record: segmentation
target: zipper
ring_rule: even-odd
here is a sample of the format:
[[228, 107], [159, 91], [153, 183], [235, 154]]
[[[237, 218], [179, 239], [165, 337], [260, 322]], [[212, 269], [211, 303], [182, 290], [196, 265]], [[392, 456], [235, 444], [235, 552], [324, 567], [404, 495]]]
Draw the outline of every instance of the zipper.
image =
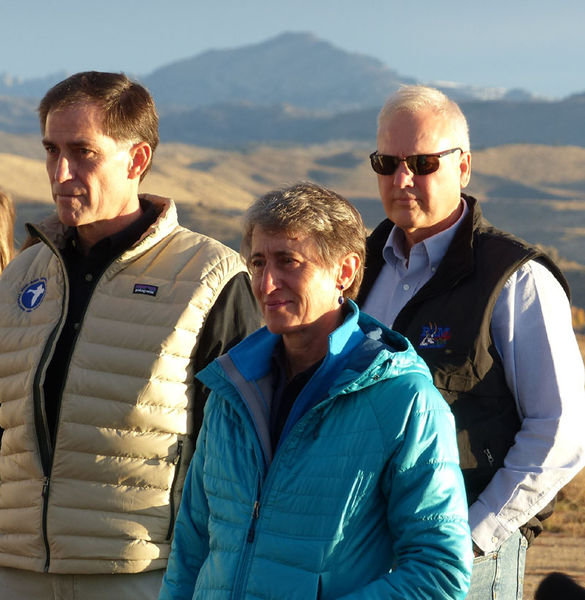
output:
[[60, 254], [43, 234], [38, 235], [54, 254], [61, 265], [65, 288], [61, 312], [61, 320], [49, 335], [34, 376], [32, 393], [33, 407], [33, 418], [40, 461], [43, 473], [43, 482], [41, 496], [42, 501], [41, 512], [41, 535], [45, 551], [45, 557], [44, 572], [48, 572], [50, 564], [50, 547], [48, 539], [47, 523], [48, 503], [50, 488], [50, 480], [54, 451], [47, 418], [41, 380], [44, 373], [44, 369], [50, 361], [51, 355], [55, 348], [55, 342], [62, 329], [66, 319], [66, 307], [68, 303], [69, 291], [66, 267]]
[[287, 437], [283, 446], [279, 446], [273, 458], [272, 463], [268, 469], [263, 481], [261, 472], [258, 477], [257, 490], [250, 518], [250, 522], [246, 536], [246, 541], [236, 574], [236, 578], [231, 598], [236, 599], [241, 598], [246, 582], [249, 569], [251, 565], [250, 558], [253, 553], [256, 536], [256, 528], [259, 521], [262, 502], [262, 493], [270, 489], [271, 480], [277, 470], [277, 466], [284, 449], [289, 442], [293, 431], [297, 428], [300, 423], [311, 418], [317, 420], [317, 426], [320, 421], [318, 415], [322, 408], [320, 407], [312, 407], [295, 425]]
[[247, 576], [250, 564], [249, 557], [251, 556], [254, 546], [256, 525], [260, 515], [260, 511], [262, 487], [261, 476], [259, 475], [258, 479], [256, 495], [252, 510], [250, 523], [247, 534], [242, 556], [237, 571], [237, 576], [234, 585], [231, 597], [235, 599], [241, 597]]
[[259, 500], [256, 500], [254, 503], [252, 515], [252, 521], [250, 527], [248, 531], [247, 539], [247, 543], [251, 543], [254, 541], [256, 524], [259, 518], [260, 504]]
[[493, 457], [489, 448], [485, 448], [483, 451], [489, 463], [490, 467], [493, 467], [495, 462]]
[[45, 477], [43, 482], [42, 495], [43, 500], [42, 517], [42, 524], [43, 540], [45, 548], [46, 556], [44, 567], [44, 572], [48, 572], [50, 563], [50, 547], [48, 542], [47, 529], [47, 519], [48, 503], [48, 499], [50, 484], [50, 477]]
[[170, 540], [173, 532], [175, 521], [175, 503], [174, 494], [180, 468], [180, 464], [183, 448], [183, 441], [178, 439], [176, 453], [172, 463], [175, 467], [173, 478], [170, 490], [169, 502], [170, 508], [170, 520], [166, 540]]
[[53, 450], [49, 428], [41, 390], [41, 377], [42, 367], [47, 361], [49, 353], [48, 348], [52, 346], [55, 338], [56, 329], [51, 335], [42, 356], [34, 378], [33, 387], [33, 415], [36, 433], [36, 437], [43, 474], [47, 478], [51, 472]]
[[[320, 423], [319, 413], [323, 411], [323, 406], [330, 398], [329, 396], [317, 406], [312, 407], [295, 425], [287, 436], [283, 446], [279, 446], [267, 471], [266, 470], [266, 462], [263, 450], [260, 451], [260, 456], [263, 460], [258, 464], [259, 470], [256, 494], [253, 505], [244, 548], [236, 572], [236, 576], [230, 599], [241, 599], [251, 564], [250, 559], [253, 553], [256, 536], [256, 529], [260, 516], [262, 501], [262, 493], [267, 494], [266, 490], [270, 489], [270, 483], [284, 449], [289, 442], [293, 432], [301, 423], [313, 417]], [[259, 442], [256, 428], [252, 421], [251, 428], [255, 433]], [[244, 399], [244, 405], [248, 404]], [[263, 474], [261, 464], [264, 468]]]
[[48, 238], [41, 231], [31, 227], [29, 234], [40, 238], [55, 256], [61, 267], [65, 288], [61, 309], [61, 317], [60, 321], [50, 334], [46, 343], [35, 374], [33, 384], [33, 416], [40, 459], [45, 480], [43, 488], [43, 497], [45, 497], [45, 485], [48, 489], [47, 480], [51, 472], [53, 450], [43, 398], [41, 380], [41, 375], [44, 374], [43, 368], [50, 362], [51, 355], [55, 348], [54, 344], [61, 332], [66, 319], [66, 308], [68, 304], [69, 288], [66, 266], [58, 250]]
[[[44, 366], [49, 364], [51, 356], [51, 350], [55, 349], [55, 342], [61, 333], [67, 317], [67, 309], [69, 301], [69, 281], [66, 265], [59, 251], [46, 236], [35, 228], [33, 232], [46, 244], [56, 257], [61, 266], [64, 284], [64, 295], [62, 304], [61, 321], [53, 330], [48, 339], [35, 374], [33, 385], [33, 414], [40, 459], [43, 471], [42, 506], [42, 537], [46, 555], [44, 571], [48, 572], [50, 565], [50, 547], [48, 538], [47, 519], [51, 475], [54, 457], [54, 446], [51, 439], [41, 385], [41, 375]], [[60, 392], [55, 422], [55, 441], [57, 436], [60, 415], [62, 396], [67, 376], [65, 375]], [[82, 322], [99, 281], [108, 268], [117, 259], [113, 259], [103, 270], [96, 281], [82, 315]], [[79, 330], [72, 344], [68, 362], [65, 368], [65, 374], [69, 371], [70, 360], [79, 334]]]

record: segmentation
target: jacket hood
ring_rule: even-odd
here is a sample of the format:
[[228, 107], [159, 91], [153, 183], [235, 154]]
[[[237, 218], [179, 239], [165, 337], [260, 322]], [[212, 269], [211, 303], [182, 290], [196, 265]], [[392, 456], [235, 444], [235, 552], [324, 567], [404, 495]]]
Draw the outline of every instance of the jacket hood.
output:
[[[408, 340], [359, 310], [355, 303], [348, 301], [348, 313], [342, 325], [329, 335], [329, 350], [319, 367], [298, 395], [280, 436], [280, 445], [299, 419], [312, 408], [334, 401], [336, 397], [360, 391], [383, 380], [415, 373], [423, 375], [432, 383], [430, 371], [414, 350]], [[271, 334], [265, 326], [252, 334], [197, 374], [197, 378], [213, 392], [249, 413], [260, 440], [266, 465], [270, 464], [273, 455], [268, 424], [270, 419], [270, 406], [272, 394], [272, 358], [274, 347], [282, 336]]]
[[[360, 312], [354, 301], [348, 300], [347, 304], [349, 311], [342, 325], [329, 335], [329, 351], [313, 378], [321, 377], [329, 382], [329, 395], [335, 395], [350, 385], [346, 392], [372, 385], [382, 379], [388, 379], [408, 373], [424, 374], [431, 381], [431, 376], [427, 366], [415, 351], [408, 339], [399, 333], [392, 330], [366, 313]], [[249, 336], [226, 354], [246, 382], [258, 380], [268, 375], [271, 367], [271, 357], [275, 346], [282, 336], [270, 333], [267, 327], [263, 327]], [[221, 364], [227, 360], [220, 358], [196, 375], [200, 380], [212, 389], [217, 382], [217, 375], [223, 376]], [[330, 377], [335, 369], [335, 377]]]
[[354, 303], [350, 301], [352, 306], [357, 312], [357, 325], [363, 334], [360, 344], [350, 354], [343, 370], [330, 391], [331, 394], [352, 392], [376, 383], [381, 380], [390, 379], [408, 374], [422, 374], [432, 382], [431, 374], [427, 366], [416, 352], [408, 339], [401, 334], [389, 328], [368, 314], [359, 311]]

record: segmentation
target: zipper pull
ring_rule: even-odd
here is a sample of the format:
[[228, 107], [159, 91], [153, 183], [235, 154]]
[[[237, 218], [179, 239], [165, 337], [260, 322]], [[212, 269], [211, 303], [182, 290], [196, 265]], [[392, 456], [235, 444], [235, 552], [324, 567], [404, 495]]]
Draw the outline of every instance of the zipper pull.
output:
[[49, 485], [50, 481], [49, 477], [45, 477], [43, 482], [42, 495], [43, 498], [46, 499], [48, 495]]
[[180, 440], [177, 443], [177, 450], [175, 456], [172, 461], [174, 465], [178, 464], [180, 460], [182, 455], [182, 450], [183, 442], [184, 441]]
[[485, 448], [484, 451], [483, 451], [491, 467], [493, 467], [495, 462], [493, 457], [489, 449], [490, 448]]
[[253, 507], [252, 516], [252, 523], [248, 532], [247, 541], [249, 543], [253, 542], [255, 533], [255, 529], [256, 523], [259, 517], [260, 502], [256, 500]]

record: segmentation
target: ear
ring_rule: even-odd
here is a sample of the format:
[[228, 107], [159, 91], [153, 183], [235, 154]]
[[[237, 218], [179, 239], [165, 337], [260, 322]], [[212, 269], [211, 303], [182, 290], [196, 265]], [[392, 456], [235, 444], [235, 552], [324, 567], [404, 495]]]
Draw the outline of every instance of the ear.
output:
[[471, 172], [471, 153], [468, 151], [461, 153], [460, 162], [460, 182], [461, 188], [465, 188], [468, 184], [470, 180]]
[[360, 265], [360, 259], [358, 253], [350, 253], [341, 259], [339, 264], [340, 268], [337, 280], [337, 286], [343, 286], [343, 289], [347, 289], [352, 285]]
[[139, 179], [145, 171], [150, 163], [152, 156], [152, 150], [150, 146], [147, 142], [139, 142], [133, 146], [130, 150], [131, 161], [129, 171], [129, 179]]

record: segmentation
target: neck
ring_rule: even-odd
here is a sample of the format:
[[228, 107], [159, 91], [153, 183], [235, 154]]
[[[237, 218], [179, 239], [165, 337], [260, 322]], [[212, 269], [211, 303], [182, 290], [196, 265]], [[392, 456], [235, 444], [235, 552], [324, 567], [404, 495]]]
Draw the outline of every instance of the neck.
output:
[[335, 311], [336, 319], [332, 327], [319, 331], [315, 331], [315, 327], [306, 327], [299, 330], [283, 334], [282, 338], [284, 344], [286, 359], [287, 377], [290, 379], [307, 369], [323, 358], [327, 354], [329, 346], [329, 334], [337, 328], [341, 323], [343, 319], [342, 311], [339, 309]]
[[448, 229], [457, 222], [463, 212], [463, 204], [461, 201], [456, 209], [444, 219], [434, 224], [427, 227], [415, 229], [403, 229], [404, 236], [403, 249], [405, 256], [408, 260], [411, 248], [416, 244], [437, 234]]
[[123, 230], [139, 218], [144, 212], [139, 204], [137, 209], [129, 213], [118, 216], [112, 219], [100, 221], [78, 226], [77, 230], [80, 247], [83, 254], [87, 255], [92, 247], [104, 238], [111, 236]]
[[285, 340], [283, 336], [285, 346], [286, 362], [285, 362], [287, 378], [289, 380], [309, 368], [323, 358], [327, 352], [327, 348], [311, 348], [311, 352], [307, 353], [308, 348], [305, 346], [301, 349], [292, 345]]

